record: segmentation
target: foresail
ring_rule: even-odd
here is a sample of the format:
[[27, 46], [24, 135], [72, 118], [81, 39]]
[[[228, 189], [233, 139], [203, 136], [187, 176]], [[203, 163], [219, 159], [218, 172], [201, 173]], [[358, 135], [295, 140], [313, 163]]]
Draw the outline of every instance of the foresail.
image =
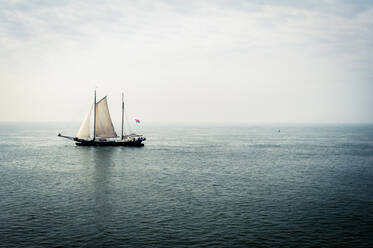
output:
[[105, 96], [103, 99], [96, 103], [96, 135], [97, 137], [106, 138], [113, 138], [117, 137], [110, 115], [107, 103], [107, 99]]
[[89, 112], [86, 116], [80, 127], [78, 132], [76, 136], [77, 137], [83, 139], [90, 138], [90, 118], [92, 110], [93, 105], [92, 105]]

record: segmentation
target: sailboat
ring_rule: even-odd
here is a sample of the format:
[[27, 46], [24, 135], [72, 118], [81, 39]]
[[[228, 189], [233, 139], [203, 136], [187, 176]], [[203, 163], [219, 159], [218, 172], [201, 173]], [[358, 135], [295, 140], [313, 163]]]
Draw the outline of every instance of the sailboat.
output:
[[[65, 136], [60, 133], [57, 135], [60, 137], [69, 139], [75, 142], [76, 145], [81, 146], [144, 146], [143, 142], [147, 139], [141, 135], [135, 134], [124, 135], [124, 131], [123, 127], [124, 123], [124, 95], [122, 92], [122, 112], [121, 133], [120, 137], [116, 134], [110, 115], [107, 102], [107, 95], [97, 102], [96, 101], [96, 90], [94, 93], [94, 103], [90, 109], [89, 112], [82, 123], [77, 133], [76, 137]], [[91, 118], [91, 114], [93, 108], [93, 137], [91, 137], [90, 128]]]

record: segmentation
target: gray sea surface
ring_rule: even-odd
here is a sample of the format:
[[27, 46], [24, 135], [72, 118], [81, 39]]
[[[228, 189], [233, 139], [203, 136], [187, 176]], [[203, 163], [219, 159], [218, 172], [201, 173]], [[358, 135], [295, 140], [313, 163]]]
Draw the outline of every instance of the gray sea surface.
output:
[[61, 129], [66, 134], [75, 134], [80, 124], [37, 124], [1, 123], [0, 128], [0, 247], [373, 247], [373, 125], [294, 125], [144, 125], [142, 129], [147, 139], [143, 148], [117, 147], [77, 147], [70, 141], [56, 136]]

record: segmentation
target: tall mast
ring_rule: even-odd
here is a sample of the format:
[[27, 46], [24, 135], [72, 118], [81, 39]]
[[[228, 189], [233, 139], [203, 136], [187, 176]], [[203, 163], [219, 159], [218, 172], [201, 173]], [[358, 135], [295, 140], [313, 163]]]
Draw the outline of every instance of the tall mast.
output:
[[93, 136], [93, 140], [95, 140], [96, 134], [96, 89], [94, 92], [94, 129]]
[[124, 94], [122, 91], [122, 116], [121, 131], [121, 140], [123, 140], [123, 132], [124, 118]]

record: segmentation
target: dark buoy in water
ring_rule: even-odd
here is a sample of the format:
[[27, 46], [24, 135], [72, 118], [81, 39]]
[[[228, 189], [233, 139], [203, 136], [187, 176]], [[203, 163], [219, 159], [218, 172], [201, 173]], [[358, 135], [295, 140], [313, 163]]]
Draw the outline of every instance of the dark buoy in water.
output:
[[280, 133], [280, 129], [279, 128], [278, 133]]

